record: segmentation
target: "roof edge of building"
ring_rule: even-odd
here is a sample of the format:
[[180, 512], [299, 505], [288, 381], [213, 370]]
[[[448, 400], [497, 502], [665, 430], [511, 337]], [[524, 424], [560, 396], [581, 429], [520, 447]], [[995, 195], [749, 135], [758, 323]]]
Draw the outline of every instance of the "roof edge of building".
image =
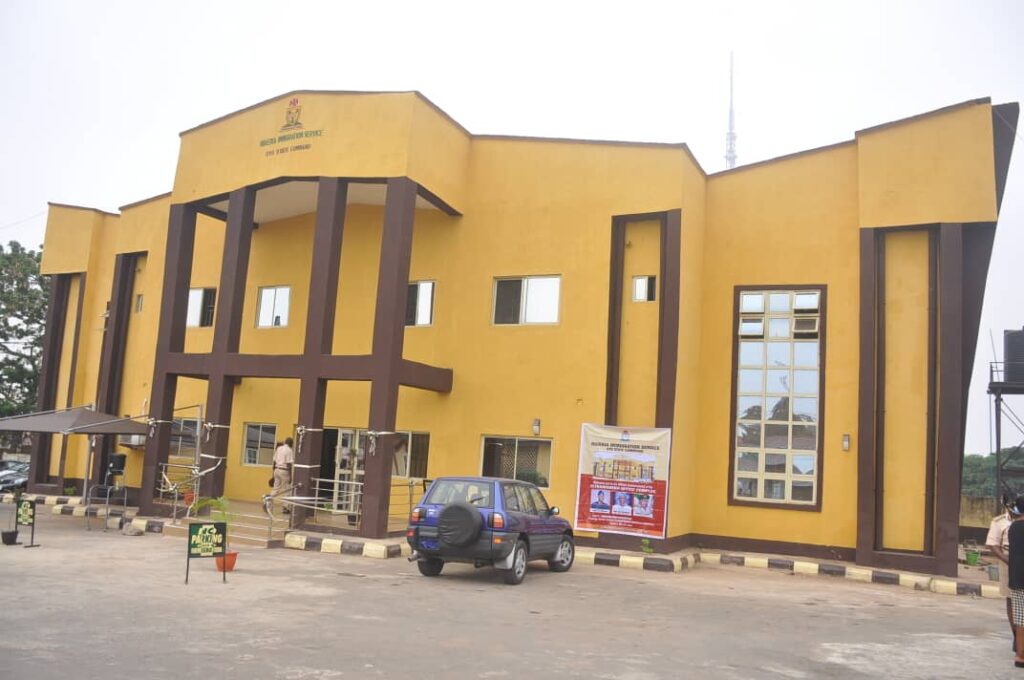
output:
[[123, 212], [126, 209], [132, 208], [149, 202], [158, 200], [172, 196], [173, 191], [168, 191], [163, 193], [134, 201], [130, 203], [119, 206], [119, 210]]
[[963, 101], [921, 113], [870, 126], [856, 131], [854, 136], [860, 136], [861, 134], [874, 132], [900, 125], [917, 121], [926, 118], [950, 112], [958, 109], [985, 104], [991, 104], [991, 97], [981, 97]]
[[48, 201], [47, 205], [51, 207], [79, 210], [90, 211], [113, 217], [120, 217], [120, 213], [110, 212], [97, 208], [64, 203]]

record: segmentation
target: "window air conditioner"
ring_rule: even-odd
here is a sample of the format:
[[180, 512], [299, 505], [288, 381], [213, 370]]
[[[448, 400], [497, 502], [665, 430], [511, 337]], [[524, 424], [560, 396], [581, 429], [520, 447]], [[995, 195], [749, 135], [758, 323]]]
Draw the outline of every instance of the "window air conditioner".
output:
[[118, 443], [119, 445], [131, 448], [141, 448], [145, 446], [146, 440], [146, 436], [141, 434], [130, 434], [128, 435], [120, 435], [118, 438]]

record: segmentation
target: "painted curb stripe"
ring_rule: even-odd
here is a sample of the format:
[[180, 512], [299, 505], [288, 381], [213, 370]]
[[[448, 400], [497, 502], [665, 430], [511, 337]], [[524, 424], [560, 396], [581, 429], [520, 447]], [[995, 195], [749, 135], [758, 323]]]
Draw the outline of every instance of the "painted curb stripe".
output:
[[818, 573], [824, 575], [838, 577], [846, 577], [846, 567], [841, 565], [825, 564], [818, 564]]
[[745, 557], [742, 555], [730, 555], [724, 554], [720, 556], [720, 564], [729, 564], [739, 566], [745, 566]]
[[341, 554], [358, 555], [362, 555], [363, 553], [364, 543], [355, 541], [343, 541], [341, 549]]
[[319, 537], [307, 536], [303, 546], [303, 550], [320, 552], [323, 538]]
[[793, 560], [785, 559], [779, 559], [769, 558], [767, 561], [767, 565], [769, 569], [778, 569], [792, 571], [794, 570], [795, 563]]
[[643, 557], [643, 568], [646, 570], [665, 572], [675, 572], [675, 564], [671, 559], [652, 557]]
[[900, 576], [898, 573], [874, 570], [871, 575], [871, 582], [876, 583], [890, 585], [900, 585]]
[[620, 555], [615, 554], [596, 552], [594, 558], [594, 564], [596, 565], [611, 566], [618, 567], [620, 563]]

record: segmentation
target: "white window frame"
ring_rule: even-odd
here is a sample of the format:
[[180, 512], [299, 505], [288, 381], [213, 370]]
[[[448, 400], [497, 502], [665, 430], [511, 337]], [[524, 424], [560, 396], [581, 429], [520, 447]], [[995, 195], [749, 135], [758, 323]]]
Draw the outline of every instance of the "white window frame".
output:
[[[632, 302], [653, 302], [657, 301], [657, 275], [638, 275], [632, 277]], [[639, 290], [641, 283], [643, 291]]]
[[[410, 281], [409, 286], [416, 286], [417, 292], [415, 319], [413, 324], [406, 323], [405, 327], [409, 328], [416, 327], [429, 327], [433, 325], [435, 290], [436, 292], [436, 282], [432, 280], [420, 280], [418, 281]], [[424, 295], [425, 290], [429, 290], [429, 295]], [[428, 300], [428, 303], [424, 306], [423, 300]]]
[[549, 489], [552, 487], [552, 471], [554, 467], [554, 440], [550, 438], [536, 437], [523, 437], [511, 435], [485, 434], [481, 436], [480, 453], [480, 472], [481, 476], [485, 475], [485, 448], [487, 439], [511, 439], [516, 441], [514, 454], [513, 474], [512, 479], [519, 481], [527, 481], [525, 480], [519, 480], [516, 476], [518, 472], [518, 454], [520, 442], [548, 442], [550, 454], [549, 452], [548, 470], [545, 476], [548, 484], [544, 485], [537, 484], [538, 488]]
[[[290, 314], [290, 294], [291, 286], [287, 285], [278, 285], [274, 286], [266, 286], [258, 288], [256, 310], [256, 327], [261, 329], [284, 328], [288, 326]], [[271, 324], [262, 324], [261, 321], [264, 295], [271, 291], [274, 296], [271, 306]], [[273, 323], [273, 320], [282, 316], [277, 314], [279, 308], [278, 297], [281, 291], [284, 291], [286, 295], [283, 318], [283, 322], [279, 324]]]
[[[513, 276], [509, 277], [495, 277], [492, 289], [491, 324], [495, 326], [532, 326], [555, 325], [560, 324], [561, 312], [561, 275], [557, 274], [547, 275]], [[555, 320], [531, 321], [527, 320], [528, 305], [530, 297], [529, 293], [531, 281], [545, 281], [552, 280], [556, 282], [557, 288], [557, 299], [555, 303]], [[499, 281], [513, 281], [516, 280], [521, 281], [519, 316], [518, 321], [507, 323], [500, 323], [496, 322], [497, 308], [497, 294]]]

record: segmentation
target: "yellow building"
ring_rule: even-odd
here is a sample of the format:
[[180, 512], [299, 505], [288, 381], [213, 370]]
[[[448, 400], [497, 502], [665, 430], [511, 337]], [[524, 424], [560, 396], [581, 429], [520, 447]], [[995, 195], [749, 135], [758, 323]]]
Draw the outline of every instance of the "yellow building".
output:
[[[361, 534], [383, 536], [406, 481], [452, 474], [519, 476], [541, 484], [552, 503], [570, 510], [576, 503], [581, 423], [672, 428], [667, 538], [651, 542], [661, 551], [692, 545], [854, 559], [863, 564], [954, 574], [964, 416], [988, 264], [1017, 121], [1018, 105], [976, 100], [858, 132], [850, 141], [708, 175], [684, 145], [473, 135], [418, 93], [299, 92], [288, 93], [183, 132], [173, 191], [122, 207], [119, 214], [51, 203], [42, 270], [53, 278], [40, 409], [92, 404], [101, 411], [150, 417], [149, 437], [100, 442], [90, 471], [84, 437], [41, 437], [30, 481], [39, 493], [103, 474], [103, 462], [115, 448], [128, 455], [126, 482], [145, 512], [156, 512], [163, 476], [180, 457], [219, 468], [205, 478], [204, 494], [254, 500], [266, 492], [274, 443], [290, 436], [298, 441], [296, 480], [308, 496], [361, 483]], [[637, 547], [631, 537], [580, 534], [601, 545]]]

